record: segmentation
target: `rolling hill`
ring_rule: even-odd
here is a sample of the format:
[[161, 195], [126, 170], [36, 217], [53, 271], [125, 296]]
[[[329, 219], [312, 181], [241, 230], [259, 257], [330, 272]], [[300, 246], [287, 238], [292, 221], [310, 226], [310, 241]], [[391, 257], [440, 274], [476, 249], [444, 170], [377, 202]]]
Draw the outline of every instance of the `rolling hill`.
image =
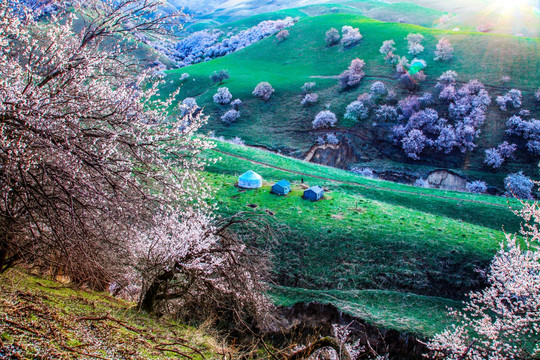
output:
[[[275, 286], [272, 294], [277, 304], [290, 305], [299, 301], [317, 301], [333, 304], [342, 310], [384, 327], [413, 332], [424, 336], [431, 335], [448, 325], [446, 306], [456, 307], [467, 292], [482, 285], [483, 281], [476, 271], [486, 267], [504, 237], [502, 228], [510, 232], [519, 230], [519, 219], [510, 210], [510, 206], [517, 208], [520, 203], [499, 197], [421, 188], [361, 177], [350, 172], [310, 163], [261, 150], [217, 141], [216, 148], [208, 152], [207, 157], [220, 160], [206, 169], [206, 179], [216, 190], [215, 196], [218, 213], [224, 216], [254, 209], [264, 215], [282, 235], [273, 248]], [[251, 168], [264, 177], [263, 188], [245, 191], [236, 187], [237, 177]], [[320, 185], [328, 189], [324, 200], [312, 203], [301, 198], [304, 185]], [[281, 179], [292, 181], [292, 192], [283, 198], [270, 193], [270, 185]]]

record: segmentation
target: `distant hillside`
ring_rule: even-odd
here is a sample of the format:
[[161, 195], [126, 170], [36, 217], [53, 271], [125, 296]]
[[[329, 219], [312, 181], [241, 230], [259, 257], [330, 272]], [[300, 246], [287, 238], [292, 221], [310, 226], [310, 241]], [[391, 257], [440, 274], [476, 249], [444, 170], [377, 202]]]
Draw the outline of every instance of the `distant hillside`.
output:
[[[185, 12], [193, 16], [193, 23], [215, 26], [250, 17], [254, 15], [301, 7], [311, 7], [310, 16], [319, 15], [335, 12], [354, 14], [357, 8], [366, 16], [383, 21], [403, 22], [413, 24], [450, 30], [457, 27], [463, 30], [475, 30], [478, 25], [493, 24], [492, 32], [504, 34], [522, 34], [529, 37], [536, 37], [540, 35], [538, 23], [540, 19], [540, 12], [534, 11], [533, 4], [521, 6], [510, 12], [499, 3], [483, 0], [456, 0], [448, 1], [426, 0], [389, 1], [371, 0], [229, 0], [203, 0], [199, 1], [181, 0], [169, 0], [167, 8], [172, 10], [183, 8]], [[449, 16], [443, 22], [439, 21], [440, 17], [445, 14]], [[312, 11], [318, 9], [318, 14]]]
[[[328, 108], [337, 114], [339, 120], [335, 131], [342, 134], [353, 143], [358, 155], [337, 166], [346, 167], [356, 162], [369, 162], [382, 157], [399, 162], [409, 162], [400, 151], [393, 151], [391, 143], [382, 146], [369, 141], [375, 130], [371, 118], [361, 122], [352, 122], [344, 119], [346, 105], [368, 90], [374, 81], [381, 80], [389, 89], [396, 90], [398, 100], [409, 95], [398, 83], [394, 68], [386, 63], [379, 49], [384, 40], [395, 39], [398, 55], [407, 55], [407, 33], [420, 33], [424, 35], [425, 51], [417, 56], [425, 59], [427, 80], [417, 92], [434, 91], [435, 80], [446, 70], [456, 70], [460, 84], [476, 78], [487, 85], [492, 99], [514, 87], [522, 89], [524, 98], [523, 108], [531, 110], [534, 117], [540, 109], [533, 102], [534, 92], [540, 84], [536, 74], [540, 64], [540, 40], [501, 35], [435, 30], [412, 25], [381, 22], [356, 15], [336, 14], [303, 18], [291, 29], [289, 38], [281, 43], [270, 37], [228, 56], [169, 72], [166, 79], [165, 94], [181, 87], [179, 98], [195, 97], [211, 120], [204, 130], [228, 137], [238, 136], [249, 143], [264, 146], [298, 156], [304, 156], [321, 133], [313, 130], [311, 122], [319, 111]], [[495, 146], [505, 137], [505, 123], [510, 115], [499, 110], [493, 100], [475, 151], [466, 156], [459, 154], [428, 159], [436, 166], [483, 170], [484, 149]], [[359, 45], [347, 50], [339, 46], [327, 47], [324, 40], [325, 32], [332, 27], [339, 29], [345, 25], [357, 26], [364, 37]], [[241, 117], [235, 124], [227, 125], [219, 120], [228, 108], [213, 103], [212, 96], [220, 86], [228, 87], [234, 98], [240, 98], [244, 103]], [[341, 92], [335, 77], [345, 70], [354, 58], [364, 59], [366, 76], [358, 88]], [[449, 62], [436, 62], [432, 60], [436, 43], [443, 36], [454, 45], [455, 57]], [[301, 90], [303, 83], [312, 81], [317, 83], [313, 91], [319, 94], [319, 103], [309, 107], [302, 107], [300, 103], [303, 97]], [[525, 154], [518, 157], [518, 162], [503, 169], [505, 173], [521, 169], [536, 175], [535, 160]], [[260, 81], [268, 81], [276, 91], [268, 102], [254, 98], [251, 92]], [[209, 78], [212, 72], [227, 69], [231, 77], [221, 85], [213, 85]], [[181, 73], [189, 73], [191, 77], [185, 82], [180, 81]], [[502, 76], [510, 76], [510, 83], [501, 83]], [[390, 152], [384, 156], [379, 151]], [[240, 26], [246, 19], [233, 26]]]

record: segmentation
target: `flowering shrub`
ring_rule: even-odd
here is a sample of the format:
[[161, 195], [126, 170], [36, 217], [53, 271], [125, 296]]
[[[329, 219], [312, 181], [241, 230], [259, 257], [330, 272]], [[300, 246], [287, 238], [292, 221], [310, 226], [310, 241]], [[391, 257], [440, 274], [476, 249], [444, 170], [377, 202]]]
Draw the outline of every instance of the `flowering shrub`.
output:
[[486, 193], [487, 189], [487, 186], [485, 182], [479, 180], [475, 180], [477, 181], [470, 182], [466, 184], [466, 188], [468, 192], [480, 194]]
[[367, 119], [368, 115], [369, 117], [370, 108], [366, 106], [365, 102], [359, 101], [358, 100], [349, 104], [346, 109], [345, 118], [351, 120], [362, 120]]
[[407, 37], [408, 44], [409, 54], [414, 55], [416, 55], [420, 53], [424, 50], [424, 48], [421, 44], [421, 43], [424, 38], [424, 36], [420, 34], [414, 34], [410, 33]]
[[327, 128], [335, 126], [337, 122], [337, 118], [335, 114], [328, 110], [323, 110], [317, 114], [312, 124], [314, 129]]
[[448, 61], [452, 59], [454, 50], [452, 46], [449, 41], [445, 38], [441, 38], [436, 46], [435, 56], [434, 60], [437, 61]]
[[350, 26], [343, 26], [342, 31], [342, 37], [340, 42], [343, 47], [348, 48], [353, 46], [357, 44], [362, 39], [362, 35], [360, 33], [358, 28], [354, 28]]
[[231, 100], [232, 99], [232, 95], [227, 87], [223, 87], [222, 88], [218, 88], [218, 89], [217, 93], [213, 95], [213, 101], [217, 104], [222, 104], [220, 105], [228, 104]]
[[255, 96], [261, 98], [266, 101], [270, 99], [275, 90], [272, 87], [268, 82], [262, 82], [257, 85], [252, 93]]
[[307, 106], [315, 103], [318, 102], [319, 98], [318, 94], [312, 93], [308, 93], [307, 95], [306, 93], [301, 103], [303, 106]]
[[507, 111], [510, 109], [517, 109], [521, 107], [522, 103], [522, 95], [520, 90], [516, 89], [512, 89], [502, 96], [498, 96], [495, 101], [502, 111]]
[[340, 37], [338, 29], [332, 28], [326, 32], [325, 37], [325, 41], [328, 46], [332, 46], [338, 44], [340, 41]]
[[531, 179], [526, 176], [521, 172], [509, 174], [504, 181], [505, 187], [508, 196], [516, 197], [520, 199], [532, 199], [532, 190], [534, 185]]
[[365, 74], [363, 70], [365, 63], [363, 60], [357, 58], [352, 61], [349, 67], [346, 71], [339, 75], [338, 80], [339, 84], [343, 90], [358, 85], [363, 78]]
[[230, 109], [232, 110], [228, 110], [221, 118], [221, 121], [228, 124], [235, 122], [241, 116], [240, 112], [234, 109]]
[[243, 105], [243, 103], [240, 99], [236, 99], [231, 102], [231, 107], [235, 110], [239, 110]]
[[509, 144], [509, 143], [505, 141], [496, 148], [487, 149], [485, 152], [485, 158], [484, 163], [494, 168], [499, 168], [504, 162], [508, 158], [512, 157], [513, 153], [517, 149], [517, 145], [513, 144]]
[[211, 81], [212, 79], [212, 82], [221, 84], [225, 80], [230, 78], [229, 74], [227, 70], [219, 70], [221, 71], [217, 71], [213, 72], [210, 76]]

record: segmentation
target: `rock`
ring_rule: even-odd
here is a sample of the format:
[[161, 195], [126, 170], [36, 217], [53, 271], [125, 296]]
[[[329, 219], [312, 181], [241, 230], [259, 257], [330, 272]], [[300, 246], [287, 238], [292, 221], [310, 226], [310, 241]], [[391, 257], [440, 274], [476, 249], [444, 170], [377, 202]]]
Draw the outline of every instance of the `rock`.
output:
[[430, 172], [426, 180], [427, 180], [429, 187], [433, 188], [449, 190], [456, 191], [466, 191], [466, 185], [468, 181], [466, 178], [450, 170], [444, 169], [438, 169]]

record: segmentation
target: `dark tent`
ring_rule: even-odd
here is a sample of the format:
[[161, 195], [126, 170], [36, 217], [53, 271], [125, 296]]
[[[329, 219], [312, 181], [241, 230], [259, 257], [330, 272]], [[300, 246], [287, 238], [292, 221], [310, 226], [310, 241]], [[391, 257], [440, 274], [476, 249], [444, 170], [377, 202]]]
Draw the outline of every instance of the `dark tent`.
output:
[[315, 201], [319, 200], [323, 197], [324, 193], [324, 190], [319, 186], [314, 186], [304, 191], [303, 198], [308, 200]]
[[291, 190], [291, 186], [289, 182], [285, 180], [280, 180], [280, 181], [273, 185], [272, 188], [271, 192], [278, 195], [284, 195], [288, 194]]

